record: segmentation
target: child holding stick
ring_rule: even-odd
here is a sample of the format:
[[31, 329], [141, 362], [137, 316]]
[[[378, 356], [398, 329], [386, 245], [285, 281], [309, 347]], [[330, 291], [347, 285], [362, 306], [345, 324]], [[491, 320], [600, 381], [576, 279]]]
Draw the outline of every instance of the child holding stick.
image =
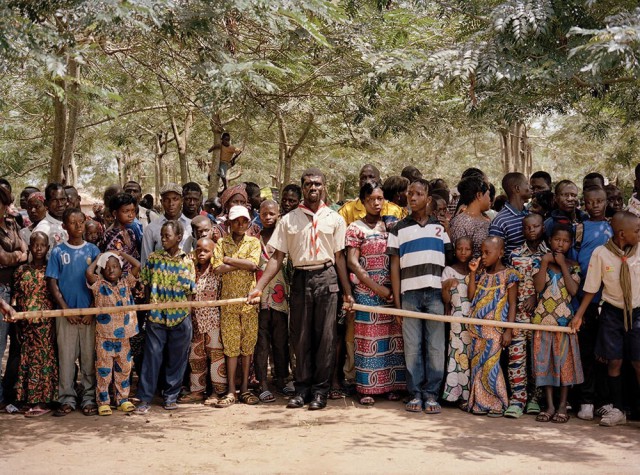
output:
[[[109, 383], [114, 380], [116, 392], [116, 404], [119, 411], [130, 412], [136, 408], [128, 399], [130, 387], [130, 377], [132, 362], [129, 338], [138, 333], [136, 312], [132, 311], [125, 313], [97, 313], [96, 318], [96, 364], [98, 415], [107, 416], [112, 414], [109, 402]], [[95, 308], [133, 305], [134, 301], [130, 290], [136, 285], [140, 270], [140, 262], [122, 251], [111, 251], [102, 254], [87, 268], [86, 275], [87, 282], [93, 294]], [[125, 262], [130, 266], [130, 272], [123, 277], [123, 269]], [[95, 272], [99, 268], [100, 274]]]
[[[150, 409], [150, 404], [155, 394], [163, 358], [166, 352], [164, 377], [163, 406], [164, 410], [174, 410], [178, 408], [177, 401], [187, 363], [192, 335], [191, 313], [189, 308], [174, 308], [163, 310], [159, 309], [150, 311], [147, 319], [144, 355], [139, 383], [138, 396], [141, 402], [135, 410], [135, 414], [146, 414]], [[148, 303], [181, 302], [191, 300], [195, 291], [195, 271], [193, 261], [180, 247], [185, 230], [179, 220], [169, 220], [162, 224], [160, 235], [163, 249], [152, 253], [141, 272], [140, 279], [146, 286]]]
[[[190, 393], [180, 398], [178, 402], [203, 402], [210, 406], [217, 404], [219, 400], [218, 395], [226, 393], [227, 383], [226, 367], [220, 331], [220, 307], [213, 307], [192, 309], [193, 335], [190, 348], [189, 363], [191, 369], [190, 380]], [[197, 239], [194, 256], [196, 275], [196, 286], [195, 301], [218, 300], [220, 292], [220, 276], [215, 273], [211, 263], [215, 247], [214, 241], [208, 237]], [[207, 375], [209, 371], [213, 392], [205, 401], [205, 393], [207, 386]]]
[[[21, 342], [20, 361], [16, 391], [17, 400], [30, 406], [24, 417], [36, 417], [51, 413], [49, 405], [58, 398], [58, 367], [55, 348], [55, 318], [20, 320], [17, 323], [18, 332]], [[44, 232], [36, 231], [31, 234], [29, 242], [29, 250], [31, 257], [31, 263], [23, 264], [16, 272], [14, 280], [16, 304], [16, 311], [49, 310], [53, 309], [53, 302], [46, 283], [45, 272], [47, 264], [46, 258], [49, 248], [49, 238]]]
[[[53, 415], [60, 417], [65, 416], [76, 409], [75, 373], [76, 369], [75, 361], [79, 358], [82, 390], [81, 399], [82, 414], [89, 416], [97, 414], [97, 407], [95, 403], [95, 327], [94, 315], [56, 318], [56, 327], [59, 365], [59, 401], [61, 405]], [[85, 308], [90, 307], [92, 299], [91, 293], [86, 284], [85, 272], [90, 263], [100, 254], [98, 247], [83, 240], [85, 225], [85, 215], [78, 208], [68, 208], [64, 211], [62, 228], [68, 233], [68, 241], [60, 243], [52, 249], [46, 272], [49, 289], [57, 306], [62, 309]]]
[[[227, 221], [230, 233], [217, 242], [213, 258], [214, 273], [222, 275], [222, 284], [221, 299], [237, 298], [246, 295], [256, 285], [255, 274], [260, 260], [261, 248], [258, 238], [246, 236], [250, 221], [249, 212], [245, 206], [234, 206], [230, 209]], [[257, 310], [254, 306], [243, 304], [224, 306], [221, 312], [221, 333], [228, 374], [228, 392], [214, 407], [225, 408], [235, 403], [236, 382], [235, 378], [238, 361], [238, 356], [242, 356], [242, 381], [240, 389], [240, 401], [246, 404], [255, 405], [260, 400], [248, 390], [250, 360], [257, 342], [258, 328], [258, 317]]]
[[[465, 325], [458, 323], [451, 323], [449, 338], [449, 349], [446, 369], [447, 373], [444, 386], [443, 399], [452, 402], [458, 402], [461, 409], [467, 410], [468, 406], [470, 370], [469, 365], [469, 348], [471, 341], [471, 337]], [[469, 237], [461, 237], [456, 240], [454, 249], [456, 261], [453, 265], [445, 268], [442, 275], [442, 297], [447, 315], [459, 317], [469, 317], [470, 307], [466, 279], [470, 271], [469, 266], [473, 250], [473, 240]]]
[[[544, 422], [566, 423], [569, 419], [567, 412], [567, 401], [569, 386], [583, 382], [583, 376], [578, 342], [576, 334], [535, 330], [533, 337], [534, 373], [537, 386], [544, 388], [547, 405], [546, 410], [538, 414], [535, 421]], [[534, 269], [534, 282], [536, 291], [540, 296], [532, 323], [546, 325], [568, 326], [573, 316], [571, 300], [577, 293], [580, 281], [580, 266], [565, 257], [571, 248], [574, 236], [571, 224], [556, 224], [550, 234], [550, 251], [542, 257], [539, 269]], [[560, 401], [556, 412], [553, 398], [553, 387], [560, 387]]]
[[[483, 319], [514, 322], [516, 317], [517, 283], [521, 279], [514, 269], [505, 267], [502, 262], [504, 254], [504, 241], [498, 237], [489, 237], [484, 240], [481, 246], [481, 258], [470, 261], [469, 266], [470, 272], [468, 276], [468, 298], [472, 300], [470, 317]], [[500, 365], [500, 356], [502, 349], [508, 347], [512, 339], [512, 330], [508, 328], [474, 325], [468, 327], [472, 336], [471, 351], [471, 386], [469, 398], [468, 410], [474, 414], [492, 417], [501, 417], [508, 404], [508, 399], [506, 386]], [[481, 265], [481, 274], [477, 274]]]

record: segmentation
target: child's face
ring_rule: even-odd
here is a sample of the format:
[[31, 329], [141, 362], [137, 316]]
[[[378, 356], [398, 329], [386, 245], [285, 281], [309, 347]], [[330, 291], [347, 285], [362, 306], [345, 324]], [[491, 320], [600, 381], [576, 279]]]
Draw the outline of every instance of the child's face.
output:
[[473, 250], [471, 241], [468, 239], [460, 239], [456, 242], [455, 255], [458, 262], [465, 263], [471, 259]]
[[293, 191], [288, 191], [283, 194], [281, 201], [281, 207], [282, 215], [284, 215], [296, 208], [297, 208], [300, 202], [300, 199], [297, 194]]
[[211, 222], [208, 218], [205, 220], [201, 220], [196, 223], [192, 223], [192, 230], [193, 234], [197, 240], [199, 240], [205, 237], [211, 239], [213, 235], [213, 227]]
[[607, 199], [606, 192], [600, 188], [596, 190], [585, 192], [584, 198], [585, 204], [585, 208], [591, 219], [600, 219], [604, 217], [607, 205]]
[[634, 246], [640, 242], [640, 218], [635, 218], [634, 222], [624, 228], [622, 232], [622, 236], [627, 246]]
[[259, 213], [260, 219], [263, 225], [263, 227], [269, 229], [274, 227], [278, 217], [278, 210], [276, 205], [272, 203], [261, 205]]
[[195, 251], [196, 259], [198, 265], [205, 265], [211, 262], [212, 256], [213, 258], [214, 245], [213, 241], [209, 239], [202, 239], [197, 242]]
[[244, 217], [245, 216], [241, 216], [229, 222], [229, 227], [232, 234], [237, 236], [245, 234], [249, 226], [249, 220]]
[[574, 212], [578, 203], [578, 189], [576, 185], [572, 184], [565, 184], [559, 191], [555, 198], [556, 199], [556, 203], [559, 209], [564, 212], [570, 213]]
[[607, 190], [607, 204], [608, 208], [615, 212], [621, 211], [623, 208], [623, 198], [622, 193], [620, 189], [613, 189]]
[[447, 211], [448, 209], [446, 201], [443, 199], [437, 199], [436, 214], [437, 219], [441, 220], [441, 221], [446, 219], [447, 217]]
[[426, 208], [431, 202], [431, 197], [428, 196], [427, 191], [421, 183], [415, 182], [409, 185], [407, 193], [407, 198], [412, 212], [420, 212], [426, 209]]
[[572, 236], [569, 232], [565, 231], [557, 231], [550, 239], [550, 249], [555, 252], [565, 254], [569, 251], [573, 242]]
[[85, 225], [85, 230], [84, 237], [87, 242], [93, 243], [97, 243], [100, 239], [100, 234], [98, 226], [92, 221], [87, 221]]
[[31, 237], [30, 241], [29, 250], [33, 258], [33, 259], [42, 260], [46, 257], [49, 247], [49, 243], [47, 239], [37, 234]]
[[82, 239], [84, 234], [85, 226], [85, 216], [81, 213], [74, 213], [69, 215], [63, 224], [63, 228], [67, 231], [70, 239]]
[[117, 258], [112, 256], [108, 259], [102, 272], [103, 277], [110, 283], [116, 283], [120, 278], [122, 274], [122, 269], [120, 263]]
[[486, 241], [482, 243], [481, 250], [481, 259], [482, 263], [485, 268], [492, 266], [498, 262], [502, 257], [504, 253], [503, 251], [503, 247], [493, 241]]
[[119, 223], [124, 226], [129, 225], [133, 223], [136, 216], [136, 208], [134, 204], [130, 204], [119, 207], [115, 212], [115, 220]]
[[179, 246], [182, 236], [176, 233], [172, 226], [166, 226], [161, 229], [161, 242], [164, 250], [168, 251], [173, 249]]
[[104, 222], [105, 228], [105, 229], [109, 228], [114, 222], [115, 220], [113, 212], [112, 212], [108, 209], [104, 209], [102, 216]]
[[542, 240], [543, 230], [543, 221], [541, 216], [536, 214], [528, 218], [523, 220], [523, 229], [525, 240], [529, 242], [534, 242]]

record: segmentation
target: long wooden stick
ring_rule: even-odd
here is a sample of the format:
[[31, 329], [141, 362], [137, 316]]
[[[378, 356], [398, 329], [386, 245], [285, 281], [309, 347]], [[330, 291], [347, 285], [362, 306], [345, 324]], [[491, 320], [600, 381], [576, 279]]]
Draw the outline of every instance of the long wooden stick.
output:
[[173, 302], [107, 307], [81, 308], [53, 310], [41, 310], [21, 312], [17, 312], [12, 320], [43, 318], [54, 318], [83, 316], [101, 314], [110, 314], [137, 311], [183, 308], [198, 308], [229, 305], [245, 303], [247, 298], [235, 298], [235, 299], [204, 301], [195, 301]]
[[575, 333], [573, 329], [569, 327], [521, 323], [504, 322], [495, 320], [488, 320], [473, 318], [459, 317], [431, 314], [385, 307], [374, 307], [357, 304], [353, 304], [352, 308], [356, 310], [371, 313], [383, 314], [444, 322], [459, 323], [469, 325], [478, 325], [526, 330], [534, 330], [554, 332]]

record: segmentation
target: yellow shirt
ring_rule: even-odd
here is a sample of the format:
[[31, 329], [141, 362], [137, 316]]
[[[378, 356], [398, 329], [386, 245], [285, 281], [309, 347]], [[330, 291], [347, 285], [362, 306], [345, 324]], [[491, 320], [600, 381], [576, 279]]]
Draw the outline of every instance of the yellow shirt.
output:
[[[356, 221], [365, 217], [366, 215], [366, 211], [364, 206], [360, 199], [355, 199], [344, 204], [338, 211], [345, 221], [347, 226]], [[385, 200], [382, 207], [381, 216], [383, 219], [387, 216], [391, 216], [399, 220], [403, 219], [406, 215], [406, 210], [392, 202]]]

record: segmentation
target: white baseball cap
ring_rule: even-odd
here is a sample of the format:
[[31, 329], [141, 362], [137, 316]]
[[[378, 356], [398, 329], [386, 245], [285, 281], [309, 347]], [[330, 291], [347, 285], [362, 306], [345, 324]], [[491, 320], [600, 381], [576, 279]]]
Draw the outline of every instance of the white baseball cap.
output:
[[243, 206], [236, 205], [236, 206], [231, 207], [227, 219], [230, 221], [234, 220], [240, 217], [244, 217], [248, 220], [250, 220], [250, 216], [247, 208]]

